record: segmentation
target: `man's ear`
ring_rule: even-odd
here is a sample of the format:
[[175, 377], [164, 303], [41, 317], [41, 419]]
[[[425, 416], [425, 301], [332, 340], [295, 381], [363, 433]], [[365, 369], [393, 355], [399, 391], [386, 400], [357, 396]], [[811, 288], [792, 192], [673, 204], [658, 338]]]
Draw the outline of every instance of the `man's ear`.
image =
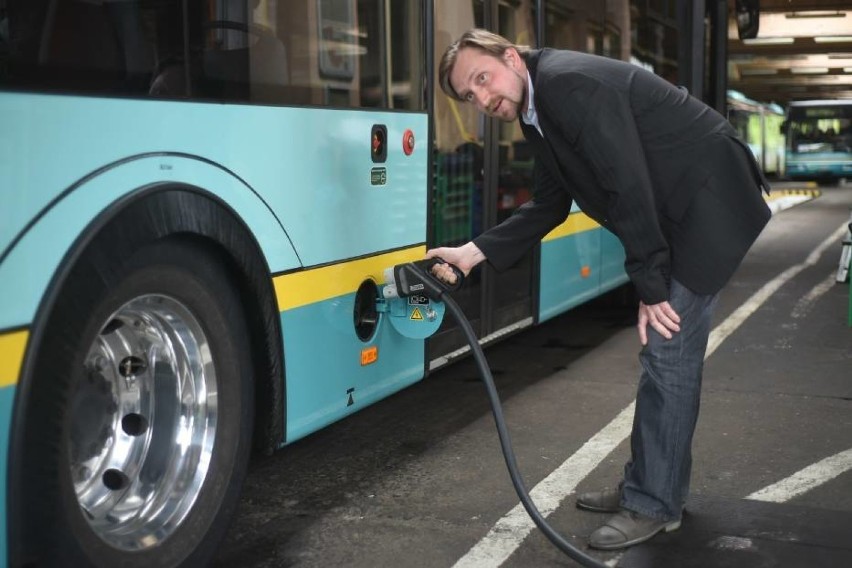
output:
[[506, 64], [513, 68], [517, 68], [517, 63], [519, 59], [519, 54], [514, 48], [510, 47], [505, 50], [503, 55]]

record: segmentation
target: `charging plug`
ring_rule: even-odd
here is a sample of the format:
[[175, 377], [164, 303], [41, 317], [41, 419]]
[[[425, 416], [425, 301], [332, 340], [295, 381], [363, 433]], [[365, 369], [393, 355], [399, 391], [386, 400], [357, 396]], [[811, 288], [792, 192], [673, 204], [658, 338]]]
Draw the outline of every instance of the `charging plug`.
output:
[[450, 265], [457, 277], [455, 285], [447, 283], [432, 274], [431, 268], [437, 264], [446, 263], [441, 258], [431, 258], [419, 261], [397, 265], [385, 271], [386, 286], [383, 293], [386, 298], [395, 297], [409, 297], [413, 295], [423, 295], [434, 300], [440, 300], [445, 293], [457, 290], [463, 284], [464, 276], [461, 270], [451, 264]]

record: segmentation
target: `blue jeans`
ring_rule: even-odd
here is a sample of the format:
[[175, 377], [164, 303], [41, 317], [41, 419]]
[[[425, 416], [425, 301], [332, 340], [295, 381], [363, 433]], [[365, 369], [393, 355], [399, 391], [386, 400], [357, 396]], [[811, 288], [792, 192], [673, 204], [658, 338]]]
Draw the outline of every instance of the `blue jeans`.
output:
[[631, 437], [631, 460], [626, 464], [621, 503], [622, 507], [659, 520], [679, 519], [688, 493], [692, 463], [691, 446], [699, 410], [703, 363], [709, 335], [712, 315], [718, 295], [697, 295], [672, 278], [669, 303], [680, 317], [680, 331], [668, 341], [648, 325], [648, 342], [639, 355], [643, 370], [638, 387], [635, 413]]

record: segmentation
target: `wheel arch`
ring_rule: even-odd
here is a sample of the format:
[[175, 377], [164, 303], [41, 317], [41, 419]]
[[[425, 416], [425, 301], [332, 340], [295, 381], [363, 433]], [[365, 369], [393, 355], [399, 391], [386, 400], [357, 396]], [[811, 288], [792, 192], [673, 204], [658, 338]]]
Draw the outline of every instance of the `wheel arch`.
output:
[[35, 376], [36, 358], [41, 349], [51, 316], [56, 309], [62, 289], [74, 276], [74, 269], [82, 263], [99, 262], [101, 266], [112, 266], [111, 261], [161, 239], [188, 239], [203, 243], [206, 249], [223, 260], [234, 277], [247, 318], [255, 377], [255, 405], [254, 444], [256, 449], [268, 453], [284, 441], [286, 434], [286, 397], [283, 366], [283, 348], [280, 317], [267, 261], [257, 240], [238, 214], [221, 199], [207, 190], [185, 183], [170, 182], [149, 185], [128, 193], [98, 214], [67, 250], [52, 277], [36, 313], [16, 391], [9, 443], [9, 462], [7, 493], [7, 521], [10, 565], [15, 566], [27, 562], [31, 546], [30, 532], [39, 528], [26, 521], [26, 492], [21, 490], [28, 474], [26, 460], [10, 458], [26, 455], [30, 422], [27, 409], [37, 402], [38, 383], [48, 379]]

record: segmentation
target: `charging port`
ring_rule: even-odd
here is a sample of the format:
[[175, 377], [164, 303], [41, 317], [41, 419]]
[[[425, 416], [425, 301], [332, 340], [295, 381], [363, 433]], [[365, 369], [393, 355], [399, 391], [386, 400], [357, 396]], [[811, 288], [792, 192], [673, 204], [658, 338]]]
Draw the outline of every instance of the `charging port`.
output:
[[366, 342], [372, 338], [378, 324], [379, 316], [377, 309], [377, 299], [379, 295], [378, 287], [374, 281], [368, 279], [362, 282], [356, 293], [353, 314], [355, 331], [358, 337], [361, 341]]

